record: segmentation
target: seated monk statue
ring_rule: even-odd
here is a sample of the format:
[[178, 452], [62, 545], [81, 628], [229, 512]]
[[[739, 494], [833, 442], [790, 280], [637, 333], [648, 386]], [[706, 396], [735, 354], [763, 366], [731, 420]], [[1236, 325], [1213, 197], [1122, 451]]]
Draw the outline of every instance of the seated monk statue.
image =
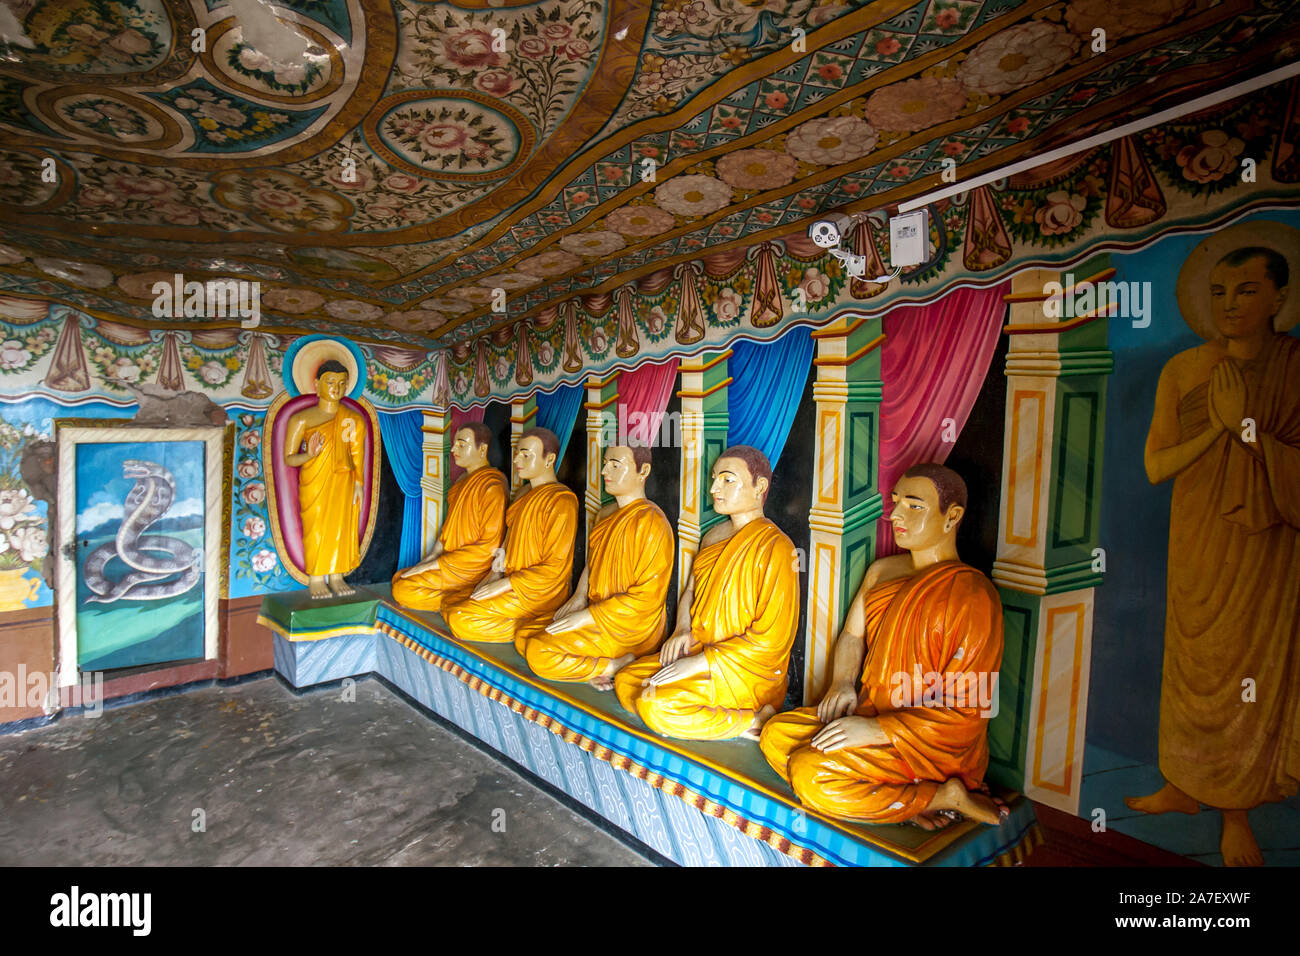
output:
[[624, 667], [615, 677], [615, 689], [621, 705], [639, 716], [649, 728], [663, 735], [687, 739], [757, 738], [757, 731], [785, 698], [788, 679], [788, 660], [799, 620], [799, 587], [794, 544], [762, 512], [771, 481], [771, 468], [762, 452], [747, 446], [735, 446], [725, 451], [713, 466], [711, 492], [715, 512], [730, 518], [706, 532], [680, 600], [677, 629], [657, 654], [645, 656]]
[[666, 621], [666, 597], [674, 560], [674, 533], [662, 510], [645, 498], [645, 485], [651, 470], [651, 452], [647, 446], [613, 446], [606, 451], [602, 472], [606, 491], [616, 499], [599, 512], [588, 542], [588, 561], [573, 597], [556, 611], [554, 620], [537, 636], [515, 643], [536, 675], [554, 681], [587, 681], [598, 690], [612, 690], [614, 673], [634, 659], [655, 649], [664, 636]]
[[[830, 686], [819, 705], [777, 715], [764, 726], [759, 744], [769, 764], [790, 784], [802, 804], [830, 816], [864, 823], [913, 823], [931, 831], [950, 824], [956, 812], [987, 824], [997, 824], [1007, 808], [980, 792], [989, 757], [984, 709], [989, 703], [1004, 645], [1001, 600], [985, 575], [959, 561], [954, 537], [967, 501], [965, 483], [954, 471], [933, 463], [910, 468], [893, 487], [891, 520], [896, 543], [908, 552], [875, 560], [869, 568], [834, 647]], [[862, 691], [854, 692], [859, 672]]]
[[568, 596], [579, 507], [576, 494], [557, 480], [555, 471], [559, 450], [558, 438], [547, 429], [534, 427], [522, 432], [514, 459], [517, 475], [531, 486], [512, 501], [506, 512], [506, 534], [504, 546], [504, 571], [491, 570], [465, 599], [452, 603], [444, 601], [442, 615], [455, 636], [463, 641], [505, 643], [539, 634]]
[[394, 599], [405, 607], [438, 612], [442, 606], [463, 600], [492, 568], [494, 555], [502, 542], [509, 484], [503, 473], [488, 464], [488, 454], [493, 432], [482, 422], [466, 424], [456, 432], [451, 454], [455, 463], [466, 471], [452, 486], [448, 494], [446, 515], [433, 551], [425, 560], [395, 575], [391, 586]]
[[347, 390], [348, 371], [341, 362], [330, 360], [322, 363], [316, 373], [317, 403], [294, 413], [288, 421], [283, 452], [285, 464], [298, 469], [299, 514], [301, 519], [305, 573], [309, 576], [309, 592], [312, 599], [355, 594], [342, 578], [360, 565], [360, 513], [365, 477], [366, 422], [360, 414], [340, 404]]

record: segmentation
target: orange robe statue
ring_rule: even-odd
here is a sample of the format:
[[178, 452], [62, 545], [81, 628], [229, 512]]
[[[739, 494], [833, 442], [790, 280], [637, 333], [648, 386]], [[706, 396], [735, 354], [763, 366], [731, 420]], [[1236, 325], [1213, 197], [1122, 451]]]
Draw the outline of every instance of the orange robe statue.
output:
[[443, 616], [456, 638], [466, 641], [504, 643], [539, 634], [569, 594], [579, 507], [576, 495], [563, 484], [552, 482], [528, 490], [510, 504], [506, 512], [505, 571], [511, 582], [511, 590], [483, 601], [468, 597], [456, 603], [444, 603]]
[[308, 444], [316, 434], [324, 441], [320, 453], [303, 463], [299, 470], [299, 509], [302, 526], [304, 572], [313, 577], [350, 573], [360, 565], [360, 498], [355, 489], [365, 479], [364, 460], [366, 424], [361, 415], [341, 405], [336, 415], [322, 424], [308, 427], [302, 439]]
[[661, 508], [642, 498], [618, 509], [594, 526], [588, 544], [588, 606], [595, 624], [559, 634], [544, 633], [515, 644], [539, 677], [561, 681], [587, 681], [602, 673], [614, 659], [629, 653], [640, 655], [652, 651], [663, 637], [666, 619], [666, 596], [674, 560], [673, 530]]
[[621, 669], [615, 677], [615, 690], [622, 706], [638, 715], [652, 730], [663, 735], [691, 739], [723, 739], [737, 737], [749, 730], [758, 712], [766, 706], [779, 707], [787, 691], [788, 660], [797, 630], [799, 589], [794, 545], [771, 520], [761, 518], [751, 521], [727, 539], [703, 547], [693, 563], [694, 595], [691, 611], [691, 633], [708, 661], [708, 672], [654, 687], [652, 697], [641, 696], [645, 681], [662, 668], [656, 655], [641, 658]]
[[[988, 762], [986, 718], [981, 716], [977, 688], [958, 692], [957, 677], [981, 679], [993, 690], [992, 674], [1000, 668], [1003, 642], [1002, 610], [999, 597], [987, 577], [959, 561], [943, 561], [904, 578], [896, 578], [872, 589], [865, 599], [865, 634], [867, 645], [856, 715], [876, 718], [889, 744], [821, 752], [809, 744], [824, 726], [811, 706], [775, 716], [763, 727], [759, 746], [771, 766], [788, 782], [803, 805], [834, 817], [870, 823], [901, 823], [927, 810], [944, 780], [959, 778], [968, 791], [980, 788]], [[954, 674], [954, 680], [945, 680], [943, 706], [898, 706], [921, 703], [923, 680], [930, 675]]]
[[504, 531], [509, 484], [503, 473], [492, 467], [483, 467], [458, 479], [449, 491], [446, 517], [438, 537], [443, 549], [437, 560], [439, 566], [405, 578], [400, 571], [393, 577], [392, 592], [394, 599], [404, 606], [422, 610], [437, 611], [445, 604], [453, 604], [467, 598], [476, 585], [491, 568], [495, 551], [500, 547]]

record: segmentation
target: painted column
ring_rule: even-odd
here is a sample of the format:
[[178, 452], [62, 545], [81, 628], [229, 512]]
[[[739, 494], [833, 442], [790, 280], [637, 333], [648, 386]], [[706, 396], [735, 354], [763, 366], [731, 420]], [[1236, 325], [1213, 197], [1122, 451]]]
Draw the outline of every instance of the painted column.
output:
[[451, 462], [450, 452], [455, 436], [450, 434], [451, 412], [449, 408], [437, 408], [424, 411], [421, 429], [423, 434], [422, 446], [424, 467], [421, 479], [422, 501], [422, 522], [421, 555], [427, 555], [433, 548], [445, 516], [447, 495], [452, 484], [449, 473]]
[[619, 372], [615, 372], [603, 378], [595, 376], [588, 378], [586, 383], [587, 401], [583, 407], [587, 410], [586, 429], [586, 478], [585, 505], [586, 519], [585, 526], [588, 539], [599, 510], [614, 498], [604, 492], [601, 471], [603, 460], [603, 450], [617, 440], [617, 405]]
[[713, 509], [709, 493], [711, 466], [727, 447], [728, 421], [728, 386], [732, 380], [728, 373], [727, 360], [732, 353], [730, 349], [720, 352], [706, 352], [692, 359], [683, 360], [679, 367], [682, 388], [677, 394], [681, 401], [681, 429], [680, 508], [677, 532], [678, 588], [679, 597], [689, 575], [692, 561], [704, 532], [721, 518]]
[[536, 424], [537, 409], [535, 396], [530, 396], [524, 399], [513, 399], [511, 405], [510, 472], [512, 493], [518, 490], [521, 484], [514, 465], [514, 458], [522, 432]]
[[[990, 725], [990, 776], [1042, 803], [1077, 814], [1083, 764], [1095, 586], [1101, 583], [1105, 565], [1099, 542], [1101, 472], [1107, 378], [1114, 364], [1107, 346], [1108, 310], [1072, 317], [1050, 317], [1045, 313], [1046, 283], [1067, 281], [1055, 270], [1027, 270], [1013, 277], [1008, 326], [1007, 394], [998, 550], [992, 576], [1004, 604], [1005, 646], [999, 689], [999, 712]], [[1116, 274], [1103, 255], [1073, 270], [1080, 281], [1102, 282]]]
[[813, 388], [817, 411], [812, 505], [809, 512], [810, 544], [805, 646], [804, 705], [819, 702], [829, 678], [833, 645], [875, 550], [876, 521], [882, 513], [882, 498], [878, 490], [879, 411], [882, 398], [880, 375], [880, 347], [884, 340], [882, 317], [843, 317], [812, 333], [817, 343], [816, 378]]

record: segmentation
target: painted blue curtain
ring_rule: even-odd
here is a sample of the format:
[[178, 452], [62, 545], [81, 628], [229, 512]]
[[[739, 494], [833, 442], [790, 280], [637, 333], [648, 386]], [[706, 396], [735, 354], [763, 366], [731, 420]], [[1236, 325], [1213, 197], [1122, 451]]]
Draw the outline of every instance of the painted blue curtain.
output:
[[748, 445], [763, 451], [774, 469], [782, 452], [804, 391], [813, 356], [815, 344], [808, 327], [797, 327], [775, 341], [766, 343], [742, 341], [732, 344], [732, 354], [728, 361], [728, 373], [733, 380], [728, 390], [728, 444], [733, 445]]
[[422, 517], [422, 500], [421, 477], [423, 470], [423, 435], [421, 429], [424, 413], [417, 410], [395, 414], [378, 413], [383, 444], [390, 465], [405, 499], [399, 553], [399, 568], [407, 568], [421, 559]]
[[560, 451], [556, 464], [557, 472], [564, 457], [584, 396], [584, 389], [582, 385], [563, 385], [551, 394], [538, 394], [536, 401], [537, 407], [536, 426], [546, 428], [556, 435], [560, 443]]

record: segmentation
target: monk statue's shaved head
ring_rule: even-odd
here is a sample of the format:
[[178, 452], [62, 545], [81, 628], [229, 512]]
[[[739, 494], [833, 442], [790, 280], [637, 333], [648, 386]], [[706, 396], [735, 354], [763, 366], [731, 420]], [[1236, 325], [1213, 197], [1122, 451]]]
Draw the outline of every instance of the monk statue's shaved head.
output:
[[925, 478], [933, 484], [938, 495], [938, 505], [940, 513], [946, 513], [953, 504], [957, 504], [964, 510], [967, 505], [968, 496], [966, 484], [959, 474], [946, 466], [932, 462], [916, 464], [905, 471], [901, 478]]

